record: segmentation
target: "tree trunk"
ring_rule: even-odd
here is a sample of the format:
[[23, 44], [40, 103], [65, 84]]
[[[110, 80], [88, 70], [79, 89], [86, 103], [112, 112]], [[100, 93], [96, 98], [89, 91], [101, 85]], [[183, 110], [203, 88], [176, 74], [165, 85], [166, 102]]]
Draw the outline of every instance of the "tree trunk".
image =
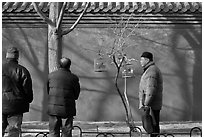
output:
[[[49, 73], [55, 70], [56, 69], [60, 58], [61, 58], [62, 45], [61, 28], [61, 24], [58, 29], [58, 31], [56, 28], [49, 25], [48, 26], [48, 59], [49, 69]], [[61, 8], [63, 4], [62, 2], [52, 2], [50, 6], [50, 10], [49, 17], [54, 23], [56, 25], [60, 12]]]

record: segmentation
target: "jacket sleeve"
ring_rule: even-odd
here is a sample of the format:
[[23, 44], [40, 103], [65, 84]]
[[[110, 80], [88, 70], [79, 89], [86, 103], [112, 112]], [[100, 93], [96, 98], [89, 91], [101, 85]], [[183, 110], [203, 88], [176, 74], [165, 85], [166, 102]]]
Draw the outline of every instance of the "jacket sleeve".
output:
[[80, 92], [80, 88], [79, 79], [76, 75], [74, 87], [74, 99], [77, 100], [79, 96]]
[[154, 76], [150, 76], [147, 78], [146, 87], [146, 95], [144, 103], [145, 106], [149, 106], [150, 105], [153, 98], [155, 94], [157, 85], [157, 81], [155, 77]]
[[49, 79], [46, 83], [47, 94], [49, 94]]
[[46, 83], [46, 87], [47, 91], [46, 89], [48, 96], [49, 94], [50, 89], [49, 84], [50, 78], [50, 74], [48, 74], [48, 78]]
[[23, 85], [22, 83], [25, 95], [26, 98], [25, 98], [30, 104], [33, 100], [33, 94], [32, 85], [32, 81], [29, 71], [27, 69], [23, 69], [22, 80], [23, 78]]
[[144, 95], [143, 90], [140, 89], [139, 92], [139, 110], [144, 104]]

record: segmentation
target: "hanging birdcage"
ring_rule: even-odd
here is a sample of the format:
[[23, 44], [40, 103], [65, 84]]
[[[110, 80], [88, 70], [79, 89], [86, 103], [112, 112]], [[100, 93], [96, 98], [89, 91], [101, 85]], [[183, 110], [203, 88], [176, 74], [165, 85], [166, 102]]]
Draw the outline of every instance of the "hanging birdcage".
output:
[[133, 71], [134, 73], [133, 65], [130, 63], [126, 63], [128, 64], [125, 64], [122, 70], [122, 76], [123, 78], [127, 77], [125, 78], [131, 77], [135, 76], [134, 75]]
[[105, 58], [100, 55], [98, 57], [94, 59], [94, 71], [97, 72], [103, 72], [107, 71], [106, 60]]

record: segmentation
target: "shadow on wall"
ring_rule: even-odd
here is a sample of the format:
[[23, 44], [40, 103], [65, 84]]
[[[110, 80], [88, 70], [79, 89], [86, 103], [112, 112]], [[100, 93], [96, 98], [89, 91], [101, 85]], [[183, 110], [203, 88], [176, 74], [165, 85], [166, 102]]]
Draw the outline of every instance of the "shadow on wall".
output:
[[[183, 114], [183, 120], [194, 120], [192, 121], [198, 120], [202, 120], [202, 68], [202, 30], [200, 26], [199, 27], [191, 26], [193, 25], [188, 25], [188, 28], [181, 30], [177, 29], [176, 25], [174, 29], [174, 34], [172, 38], [173, 46], [171, 50], [175, 57], [177, 64], [178, 68], [175, 72], [180, 78], [182, 82], [181, 86], [182, 90], [182, 97], [184, 98], [186, 106], [184, 107], [186, 108], [184, 113]], [[191, 88], [189, 88], [188, 84], [187, 73], [186, 64], [186, 56], [189, 58], [188, 56], [191, 56], [193, 60], [194, 59], [192, 75], [192, 85], [193, 89], [191, 94]], [[181, 49], [178, 51], [179, 46], [179, 42], [178, 38], [181, 36], [186, 40], [190, 47], [191, 48], [185, 48]], [[189, 109], [189, 105], [191, 105], [191, 109]], [[187, 22], [185, 23], [188, 24]]]
[[[46, 88], [44, 84], [47, 78], [48, 69], [47, 65], [47, 54], [42, 52], [47, 52], [47, 41], [44, 41], [44, 44], [40, 43], [38, 43], [43, 41], [42, 37], [46, 39], [47, 29], [37, 29], [35, 30], [27, 28], [23, 28], [19, 27], [19, 28], [3, 29], [2, 37], [3, 49], [3, 55], [1, 56], [5, 56], [6, 50], [7, 48], [17, 46], [20, 51], [20, 58], [19, 63], [23, 65], [30, 71], [33, 83], [34, 99], [30, 106], [30, 114], [26, 113], [25, 117], [27, 117], [26, 120], [37, 120], [36, 117], [43, 120], [47, 120], [46, 111], [46, 106], [45, 104], [47, 100], [45, 92], [46, 92]], [[41, 102], [41, 100], [43, 104], [40, 106], [39, 105]], [[42, 83], [43, 88], [42, 89], [40, 83]], [[37, 116], [39, 115], [43, 116], [41, 117]], [[3, 57], [3, 61], [5, 60]], [[42, 111], [42, 115], [40, 114]]]
[[[62, 55], [65, 56], [70, 56], [74, 59], [72, 65], [75, 73], [78, 74], [83, 83], [82, 86], [82, 96], [87, 98], [81, 98], [80, 102], [87, 101], [86, 103], [90, 103], [93, 107], [92, 109], [88, 108], [81, 111], [85, 112], [80, 116], [87, 116], [86, 111], [90, 112], [88, 120], [98, 121], [110, 118], [110, 120], [114, 120], [115, 117], [111, 117], [111, 114], [117, 116], [117, 120], [125, 120], [125, 111], [121, 101], [114, 87], [114, 71], [97, 74], [92, 76], [93, 72], [89, 70], [90, 66], [93, 66], [93, 59], [94, 55], [80, 54], [81, 46], [77, 41], [83, 43], [87, 40], [82, 35], [76, 40], [70, 37], [75, 33], [73, 32], [65, 38], [64, 37]], [[174, 71], [182, 83], [180, 87], [182, 96], [185, 101], [186, 106], [182, 112], [183, 114], [181, 118], [183, 120], [201, 120], [202, 114], [202, 50], [201, 52], [202, 46], [201, 29], [192, 27], [186, 29], [178, 30], [176, 25], [170, 42], [174, 42], [172, 46], [168, 46], [172, 52], [176, 60], [177, 70]], [[3, 29], [2, 37], [3, 41], [3, 52], [2, 56], [3, 62], [7, 47], [11, 46], [15, 46], [19, 48], [23, 57], [22, 61], [23, 65], [30, 66], [28, 67], [32, 72], [35, 84], [34, 93], [34, 101], [31, 105], [31, 111], [28, 120], [37, 120], [48, 121], [47, 110], [47, 104], [46, 83], [48, 71], [47, 30], [47, 29], [24, 29], [20, 28], [14, 29]], [[188, 74], [185, 68], [186, 60], [185, 52], [188, 51], [192, 52], [194, 56], [193, 74], [192, 76], [193, 95], [188, 87], [189, 83], [187, 79]], [[135, 115], [139, 113], [137, 109], [138, 97], [134, 91], [138, 87], [132, 83], [130, 86], [130, 94], [127, 95], [130, 100], [130, 103]], [[179, 35], [185, 38], [191, 48], [190, 50], [185, 49], [183, 50], [179, 50]], [[92, 31], [88, 32], [81, 30], [80, 33], [90, 37], [94, 35]], [[121, 79], [119, 85], [123, 90], [124, 85], [123, 81]], [[130, 83], [134, 82], [138, 85], [138, 81], [135, 79], [130, 81]], [[192, 108], [192, 112], [189, 112], [189, 103]], [[115, 110], [106, 106], [114, 106]], [[155, 43], [154, 40], [145, 40]], [[40, 116], [36, 118], [37, 112]], [[95, 98], [88, 95], [95, 95]], [[65, 44], [64, 42], [69, 42], [69, 44]], [[109, 118], [106, 114], [110, 114]], [[42, 83], [42, 88], [39, 84]], [[168, 106], [163, 106], [168, 109]], [[88, 42], [91, 40], [89, 37]], [[83, 63], [83, 66], [79, 65]], [[97, 102], [94, 105], [93, 102]], [[176, 109], [178, 112], [180, 109]], [[65, 39], [69, 38], [68, 41]]]
[[[84, 115], [88, 113], [89, 110], [91, 115], [85, 120], [97, 121], [106, 120], [125, 120], [125, 110], [121, 100], [115, 88], [114, 84], [114, 80], [116, 72], [114, 65], [108, 65], [108, 72], [101, 73], [93, 72], [93, 60], [97, 53], [87, 52], [82, 51], [80, 55], [80, 50], [83, 50], [82, 46], [89, 50], [90, 49], [95, 49], [92, 47], [97, 47], [97, 41], [93, 45], [91, 39], [98, 35], [92, 30], [86, 30], [81, 29], [80, 34], [77, 39], [74, 33], [73, 31], [68, 38], [64, 38], [64, 42], [69, 42], [69, 44], [63, 44], [64, 47], [63, 54], [70, 57], [74, 60], [75, 72], [77, 71], [76, 67], [82, 71], [78, 73], [82, 82], [82, 92], [81, 97], [82, 99], [78, 102], [83, 101], [83, 102], [80, 106], [87, 110], [85, 113], [81, 112], [79, 116], [83, 113], [83, 117], [87, 117]], [[137, 87], [138, 81], [134, 80], [129, 81], [128, 86], [129, 84], [128, 92], [128, 97], [131, 103], [131, 107], [135, 109], [131, 110], [138, 114], [138, 100], [136, 92], [137, 92]], [[122, 93], [124, 90], [124, 80], [120, 78], [119, 86], [120, 86]], [[85, 34], [92, 34], [88, 36], [82, 36]], [[93, 107], [93, 101], [96, 102]], [[85, 40], [81, 41], [82, 37]], [[78, 108], [82, 111], [84, 109]], [[82, 44], [78, 43], [82, 41]], [[86, 98], [88, 100], [82, 100]], [[84, 107], [86, 104], [87, 108]], [[138, 76], [137, 80], [140, 78]], [[85, 103], [89, 102], [90, 104]], [[87, 41], [86, 43], [83, 41]]]
[[[31, 57], [30, 60], [29, 57], [28, 53], [25, 53], [25, 57], [28, 59], [29, 59], [29, 62], [33, 67], [37, 67], [35, 68], [37, 75], [38, 73], [37, 78], [41, 78], [40, 79], [44, 84], [41, 92], [43, 93], [42, 98], [41, 118], [42, 121], [46, 121], [48, 120], [47, 111], [47, 97], [48, 97], [46, 93], [47, 92], [46, 85], [47, 78], [48, 72], [48, 46], [47, 41], [44, 42], [46, 42], [44, 46], [43, 47], [45, 53], [45, 57], [43, 61], [44, 61], [43, 71], [41, 71], [38, 67], [42, 66], [40, 64], [41, 59], [37, 57], [40, 56], [34, 53], [36, 53], [34, 49], [34, 47], [31, 42], [27, 36], [28, 35], [24, 33], [23, 29], [19, 28], [23, 36], [24, 36], [25, 42], [27, 42], [27, 46], [29, 49], [31, 53]], [[32, 106], [32, 104], [30, 108], [32, 110], [34, 110]], [[42, 35], [47, 36], [43, 34], [40, 35], [37, 33], [40, 37]], [[31, 60], [32, 57], [33, 60]], [[42, 33], [41, 31], [40, 33]]]
[[[187, 120], [202, 120], [202, 70], [202, 34], [201, 27], [194, 28], [196, 27], [192, 26], [192, 24], [189, 28], [181, 31], [177, 29], [175, 29], [174, 37], [172, 38], [172, 42], [174, 42], [172, 50], [175, 55], [176, 60], [177, 64], [179, 67], [177, 71], [175, 71], [181, 79], [182, 81], [182, 91], [182, 95], [184, 99], [186, 102], [186, 109], [182, 119]], [[188, 51], [192, 52], [194, 57], [193, 71], [192, 74], [192, 85], [193, 89], [192, 94], [189, 92], [190, 88], [188, 88], [187, 75], [186, 71], [185, 66], [184, 66], [186, 62], [185, 55]], [[191, 48], [189, 50], [185, 49], [180, 51], [175, 51], [177, 47], [178, 48], [179, 48], [178, 41], [179, 36], [183, 36], [188, 43]], [[190, 103], [192, 107], [191, 112], [189, 112], [189, 105]], [[185, 118], [189, 117], [189, 119]], [[188, 114], [191, 113], [191, 115]]]
[[[140, 40], [147, 41], [148, 41], [159, 45], [168, 47], [175, 60], [174, 63], [177, 66], [174, 71], [175, 75], [179, 80], [180, 84], [179, 83], [180, 92], [177, 93], [180, 95], [183, 102], [182, 105], [184, 106], [176, 106], [170, 107], [166, 105], [164, 105], [165, 109], [172, 109], [174, 110], [176, 115], [176, 113], [180, 113], [179, 115], [182, 113], [178, 120], [202, 120], [202, 65], [202, 33], [201, 24], [193, 26], [186, 22], [181, 25], [176, 25], [172, 28], [171, 29], [173, 32], [170, 42], [171, 44], [165, 44], [158, 42], [153, 39], [154, 37], [150, 39], [149, 40], [147, 36], [136, 36], [142, 39]], [[188, 66], [190, 60], [191, 65], [189, 66], [193, 65], [193, 67], [189, 67]], [[192, 73], [189, 73], [189, 69], [190, 69], [192, 68]], [[169, 21], [171, 20], [170, 18]]]
[[[180, 49], [177, 48], [179, 39], [178, 35], [185, 35], [187, 34], [183, 34], [177, 30], [178, 27], [172, 28], [175, 33], [171, 35], [173, 36], [171, 42], [175, 43], [172, 45], [167, 45], [172, 51], [172, 53], [176, 59], [175, 64], [178, 65], [178, 68], [175, 68], [179, 71], [174, 71], [182, 84], [179, 87], [181, 90], [180, 94], [183, 101], [188, 105], [182, 106], [182, 109], [172, 106], [171, 109], [175, 109], [173, 111], [179, 112], [179, 119], [184, 120], [200, 120], [199, 117], [200, 117], [202, 112], [192, 108], [194, 105], [189, 103], [191, 102], [195, 103], [201, 108], [202, 106], [200, 105], [202, 101], [200, 97], [201, 93], [197, 94], [195, 94], [195, 84], [198, 88], [196, 90], [200, 91], [201, 89], [201, 85], [200, 80], [194, 80], [199, 76], [200, 78], [200, 75], [195, 75], [195, 71], [194, 70], [193, 79], [193, 93], [194, 97], [193, 102], [191, 96], [191, 92], [189, 88], [187, 88], [189, 84], [188, 79], [187, 79], [189, 75], [186, 70], [184, 66], [186, 62], [184, 58], [186, 57], [184, 54], [180, 53]], [[94, 79], [95, 75], [93, 76], [88, 72], [86, 73], [82, 73], [88, 76], [84, 76], [86, 77], [81, 76], [82, 80], [87, 80], [84, 82], [90, 82], [90, 84], [95, 84], [95, 85], [100, 87], [100, 85], [99, 81], [101, 80], [105, 80], [108, 82], [109, 86], [108, 87], [104, 89], [100, 89], [92, 87], [91, 86], [85, 87], [85, 92], [93, 92], [100, 95], [96, 96], [95, 100], [97, 100], [97, 101], [94, 105], [93, 111], [91, 111], [92, 113], [89, 119], [89, 120], [98, 121], [103, 120], [109, 116], [111, 117], [110, 115], [116, 111], [111, 111], [111, 110], [107, 108], [107, 103], [108, 105], [110, 100], [109, 97], [115, 94], [115, 98], [119, 97], [113, 86], [111, 86], [111, 84], [113, 85], [113, 79], [108, 79], [108, 77], [113, 76], [113, 73], [111, 72], [104, 73], [102, 79], [98, 80], [99, 79]], [[86, 67], [78, 66], [80, 67], [82, 71], [87, 71], [87, 67], [89, 68], [91, 67], [88, 67], [93, 65], [93, 59], [89, 58], [92, 56], [85, 54], [87, 55], [80, 54], [79, 50], [81, 49], [81, 45], [80, 45], [76, 42], [74, 38], [70, 38], [67, 42], [69, 42], [69, 45], [64, 44], [67, 53], [64, 55], [68, 55], [77, 58], [73, 61], [76, 61], [74, 62], [82, 60], [82, 61], [90, 66]], [[77, 40], [79, 42], [80, 38], [83, 38], [82, 42], [86, 41], [86, 40], [90, 41], [90, 38], [85, 37], [81, 36], [81, 35], [86, 34], [90, 34], [94, 35], [93, 32], [84, 30], [79, 30], [83, 32], [81, 32], [80, 36]], [[189, 38], [183, 37], [186, 38], [181, 40], [184, 41], [188, 40], [189, 46], [194, 45], [193, 42], [194, 37], [201, 40], [198, 33], [198, 37], [197, 35], [193, 36], [187, 36], [191, 38]], [[197, 113], [197, 117], [192, 119], [192, 115], [194, 112], [189, 111], [189, 107], [190, 109], [194, 109]], [[119, 118], [118, 116], [116, 120], [124, 120], [125, 111], [122, 111], [122, 113]], [[128, 94], [128, 97], [134, 96], [133, 97], [136, 103], [138, 99], [136, 94], [132, 95]], [[195, 30], [193, 27], [189, 32], [185, 29], [186, 30], [182, 29], [182, 31], [186, 31], [190, 34], [194, 32]], [[131, 101], [131, 105], [133, 108], [137, 107], [137, 104], [132, 103], [134, 101]], [[193, 69], [196, 70], [197, 74], [201, 72], [201, 68], [198, 67], [198, 69]], [[84, 96], [88, 99], [87, 101], [91, 103], [92, 99], [89, 98], [89, 96]], [[121, 81], [120, 85], [122, 89], [123, 87], [123, 83]], [[163, 106], [169, 110], [169, 106], [165, 105]], [[146, 41], [156, 41], [154, 40], [147, 40], [146, 38]], [[109, 112], [112, 112], [107, 116], [106, 114]], [[202, 61], [198, 61], [194, 63], [199, 63]], [[136, 109], [135, 113], [138, 113], [137, 108]], [[193, 49], [194, 53], [197, 50]], [[122, 110], [123, 109], [121, 104], [120, 106]], [[196, 55], [200, 57], [198, 59], [202, 57], [198, 55]], [[88, 77], [90, 79], [85, 79]], [[107, 93], [107, 92], [111, 92], [112, 93]], [[85, 45], [89, 45], [91, 44], [87, 44]], [[76, 65], [79, 64], [78, 62]], [[73, 36], [73, 31], [72, 34]], [[143, 40], [145, 39], [144, 37]], [[190, 107], [189, 104], [191, 105]]]
[[[114, 112], [118, 113], [113, 109], [116, 107], [110, 108], [115, 104], [110, 104], [110, 99], [115, 102], [114, 100], [120, 99], [119, 96], [116, 91], [114, 87], [114, 77], [113, 73], [110, 72], [96, 73], [93, 72], [93, 58], [91, 55], [87, 56], [87, 55], [80, 54], [79, 49], [83, 49], [72, 40], [74, 39], [69, 39], [68, 40], [64, 40], [70, 43], [68, 44], [63, 44], [64, 48], [63, 52], [64, 56], [68, 56], [73, 60], [72, 69], [76, 74], [80, 75], [81, 89], [80, 99], [78, 102], [83, 109], [81, 108], [77, 108], [80, 109], [80, 113], [77, 114], [77, 117], [81, 117], [82, 113], [84, 113], [82, 119], [85, 120], [91, 121], [112, 120], [125, 120], [125, 111], [123, 112], [122, 112], [121, 116], [116, 119], [114, 119], [111, 115], [114, 115]], [[123, 88], [123, 81], [118, 84]], [[113, 113], [109, 113], [109, 115], [105, 115], [110, 111], [111, 108]], [[111, 106], [107, 107], [107, 104], [113, 105]], [[78, 62], [82, 61], [83, 65]], [[84, 72], [82, 72], [78, 71], [79, 69]], [[86, 66], [90, 68], [91, 69], [87, 69]], [[123, 105], [121, 108], [122, 110], [123, 111]], [[112, 118], [113, 119], [109, 119], [107, 118]], [[84, 65], [85, 67], [82, 66]]]

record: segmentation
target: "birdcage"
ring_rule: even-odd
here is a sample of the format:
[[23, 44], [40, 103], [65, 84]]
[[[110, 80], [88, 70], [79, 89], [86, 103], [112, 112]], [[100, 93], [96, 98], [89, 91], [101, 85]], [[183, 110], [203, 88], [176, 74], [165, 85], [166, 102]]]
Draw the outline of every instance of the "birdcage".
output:
[[94, 59], [94, 71], [97, 72], [106, 72], [107, 70], [107, 64], [105, 63], [107, 63], [105, 58], [99, 55], [98, 57]]
[[124, 62], [124, 64], [122, 70], [122, 76], [123, 78], [128, 77], [126, 78], [131, 77], [135, 76], [134, 75], [133, 71], [134, 73], [134, 68], [132, 63], [131, 63], [129, 59], [126, 59]]

